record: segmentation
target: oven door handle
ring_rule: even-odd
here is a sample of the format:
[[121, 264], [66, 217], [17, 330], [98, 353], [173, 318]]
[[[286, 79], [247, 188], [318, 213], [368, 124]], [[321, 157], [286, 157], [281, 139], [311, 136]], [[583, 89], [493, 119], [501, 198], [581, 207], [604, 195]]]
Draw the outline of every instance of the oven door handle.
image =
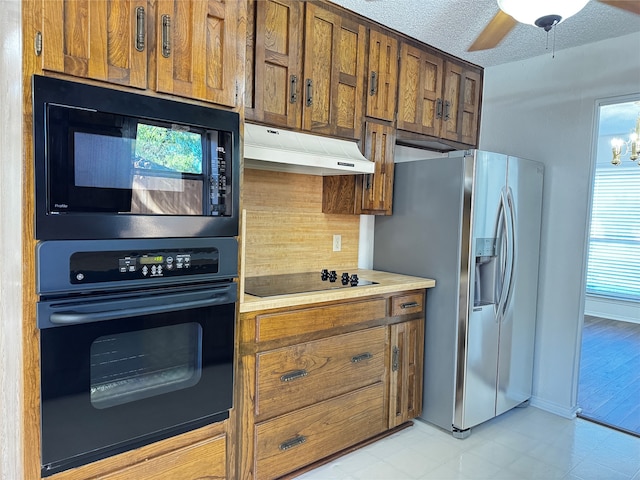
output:
[[131, 317], [188, 309], [218, 305], [233, 302], [233, 300], [227, 295], [212, 298], [176, 303], [130, 308], [116, 309], [100, 312], [76, 312], [72, 311], [51, 313], [49, 320], [52, 324], [60, 326], [82, 324]]

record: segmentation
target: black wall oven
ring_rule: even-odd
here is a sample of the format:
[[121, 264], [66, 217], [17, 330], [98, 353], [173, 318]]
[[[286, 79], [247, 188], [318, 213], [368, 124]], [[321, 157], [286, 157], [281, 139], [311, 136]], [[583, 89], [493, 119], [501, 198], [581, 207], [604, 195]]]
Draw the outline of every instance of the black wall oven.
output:
[[33, 79], [33, 107], [36, 208], [36, 238], [41, 240], [236, 236], [238, 231], [239, 153], [239, 117], [237, 113], [193, 104], [35, 75]]
[[40, 297], [37, 307], [37, 322], [40, 329], [41, 363], [41, 425], [42, 475], [46, 476], [81, 465], [225, 419], [232, 404], [235, 304], [237, 297], [237, 241], [233, 238], [156, 239], [41, 242], [37, 248], [37, 286]]

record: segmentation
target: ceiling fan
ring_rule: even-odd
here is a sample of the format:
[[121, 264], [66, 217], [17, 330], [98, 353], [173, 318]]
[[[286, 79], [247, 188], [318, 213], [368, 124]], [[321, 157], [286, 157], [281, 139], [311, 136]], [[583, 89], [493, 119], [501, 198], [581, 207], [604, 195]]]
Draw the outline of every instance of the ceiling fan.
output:
[[[561, 2], [557, 0], [532, 0], [528, 1], [518, 0], [496, 0], [500, 9], [468, 49], [468, 51], [474, 51], [490, 49], [496, 47], [519, 22], [538, 26], [548, 32], [554, 26], [580, 11], [590, 0], [574, 0]], [[602, 3], [640, 15], [640, 0], [595, 0]]]

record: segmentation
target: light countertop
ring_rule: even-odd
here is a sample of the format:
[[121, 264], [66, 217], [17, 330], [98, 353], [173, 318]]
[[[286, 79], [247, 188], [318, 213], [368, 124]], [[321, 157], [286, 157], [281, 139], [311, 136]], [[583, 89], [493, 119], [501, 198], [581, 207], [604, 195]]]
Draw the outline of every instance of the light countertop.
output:
[[402, 291], [435, 287], [435, 280], [427, 278], [417, 277], [372, 270], [359, 269], [357, 270], [349, 270], [349, 273], [355, 273], [362, 279], [378, 283], [373, 285], [360, 286], [356, 288], [342, 288], [294, 294], [263, 297], [259, 297], [246, 294], [242, 295], [239, 308], [241, 313], [273, 308], [277, 308], [356, 298]]

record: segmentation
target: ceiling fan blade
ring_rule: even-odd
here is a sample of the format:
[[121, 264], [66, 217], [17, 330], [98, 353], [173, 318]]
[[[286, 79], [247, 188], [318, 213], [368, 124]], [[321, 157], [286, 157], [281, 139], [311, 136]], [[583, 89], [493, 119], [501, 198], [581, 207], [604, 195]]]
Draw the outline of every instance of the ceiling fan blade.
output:
[[498, 12], [479, 35], [474, 42], [468, 49], [468, 51], [475, 51], [489, 49], [496, 47], [512, 29], [519, 23], [509, 15], [500, 10]]
[[618, 8], [640, 15], [640, 0], [597, 0], [610, 6]]

